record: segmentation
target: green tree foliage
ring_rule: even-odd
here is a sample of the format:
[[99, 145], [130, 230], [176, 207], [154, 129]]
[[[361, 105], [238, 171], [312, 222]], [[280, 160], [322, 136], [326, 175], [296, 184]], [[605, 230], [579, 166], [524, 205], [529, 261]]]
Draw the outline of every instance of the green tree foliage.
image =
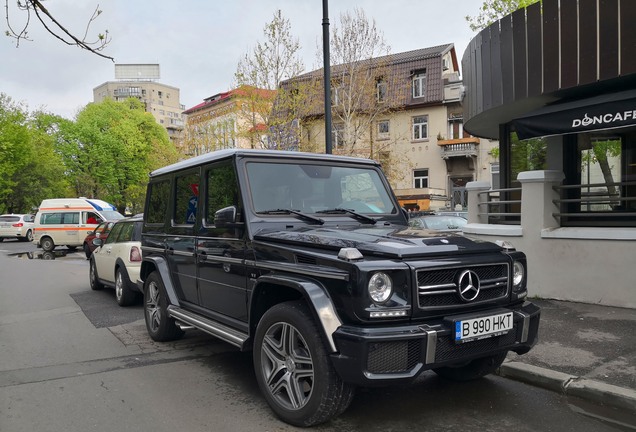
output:
[[149, 172], [159, 167], [175, 162], [178, 158], [176, 150], [170, 142], [166, 130], [158, 124], [150, 113], [145, 112], [142, 103], [132, 98], [124, 102], [116, 102], [108, 99], [99, 103], [91, 103], [78, 113], [75, 123], [69, 124], [63, 134], [65, 138], [59, 146], [70, 177], [74, 180], [74, 186], [77, 196], [96, 197], [114, 203], [121, 212], [127, 207], [136, 213], [143, 208], [143, 201]]
[[479, 31], [487, 27], [494, 22], [511, 13], [517, 10], [538, 2], [539, 0], [488, 0], [483, 2], [478, 15], [474, 16], [466, 16], [466, 20], [469, 24], [470, 29], [473, 31]]
[[40, 112], [29, 114], [25, 107], [14, 103], [8, 96], [0, 93], [0, 212], [26, 213], [39, 205], [42, 199], [54, 196], [67, 196], [70, 191], [61, 157], [56, 151], [56, 139], [59, 123], [64, 120], [59, 117]]

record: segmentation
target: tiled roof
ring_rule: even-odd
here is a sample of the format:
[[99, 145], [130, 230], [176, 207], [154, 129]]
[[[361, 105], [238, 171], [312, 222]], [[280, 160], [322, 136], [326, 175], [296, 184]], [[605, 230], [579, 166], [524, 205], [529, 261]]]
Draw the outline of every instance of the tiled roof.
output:
[[[402, 63], [428, 59], [442, 56], [445, 53], [454, 48], [454, 44], [444, 44], [439, 46], [423, 48], [379, 57], [372, 59], [377, 63], [390, 66], [396, 65]], [[287, 81], [302, 80], [310, 78], [323, 78], [323, 68], [321, 68], [298, 76]], [[342, 65], [333, 65], [331, 70], [335, 73], [344, 66]], [[368, 59], [361, 62], [364, 63], [368, 63]]]
[[184, 111], [183, 114], [191, 114], [195, 112], [209, 107], [229, 98], [236, 96], [237, 97], [245, 96], [249, 95], [251, 91], [256, 91], [260, 97], [267, 98], [274, 98], [276, 91], [251, 87], [252, 86], [242, 86], [227, 92], [219, 93], [204, 99], [204, 101]]

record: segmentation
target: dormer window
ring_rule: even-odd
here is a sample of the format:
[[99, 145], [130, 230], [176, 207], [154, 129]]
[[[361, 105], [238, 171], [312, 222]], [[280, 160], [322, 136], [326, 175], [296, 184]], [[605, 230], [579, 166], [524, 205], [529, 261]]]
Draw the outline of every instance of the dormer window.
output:
[[382, 79], [378, 79], [376, 87], [377, 93], [377, 102], [384, 102], [386, 99], [387, 90], [387, 86], [386, 82]]
[[417, 73], [413, 75], [412, 86], [412, 94], [413, 98], [420, 98], [425, 96], [426, 88], [426, 72], [422, 71]]

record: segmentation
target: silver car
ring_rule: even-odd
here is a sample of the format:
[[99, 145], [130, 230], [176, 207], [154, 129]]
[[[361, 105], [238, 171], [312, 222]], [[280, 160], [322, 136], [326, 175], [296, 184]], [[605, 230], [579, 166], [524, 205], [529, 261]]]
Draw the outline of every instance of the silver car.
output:
[[30, 214], [4, 214], [0, 216], [0, 242], [7, 238], [16, 238], [21, 241], [33, 241], [33, 226], [34, 216]]

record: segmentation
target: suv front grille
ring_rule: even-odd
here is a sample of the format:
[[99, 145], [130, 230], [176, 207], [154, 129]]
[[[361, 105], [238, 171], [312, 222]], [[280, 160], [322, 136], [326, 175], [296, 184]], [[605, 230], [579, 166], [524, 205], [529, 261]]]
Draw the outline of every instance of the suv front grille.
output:
[[[455, 267], [451, 268], [423, 269], [416, 271], [418, 287], [418, 305], [420, 309], [433, 310], [466, 305], [474, 305], [498, 300], [508, 295], [509, 279], [508, 281], [509, 267], [507, 263], [498, 263], [485, 265]], [[479, 292], [473, 300], [465, 301], [459, 296], [458, 277], [466, 270], [470, 270], [476, 274], [479, 279]]]

